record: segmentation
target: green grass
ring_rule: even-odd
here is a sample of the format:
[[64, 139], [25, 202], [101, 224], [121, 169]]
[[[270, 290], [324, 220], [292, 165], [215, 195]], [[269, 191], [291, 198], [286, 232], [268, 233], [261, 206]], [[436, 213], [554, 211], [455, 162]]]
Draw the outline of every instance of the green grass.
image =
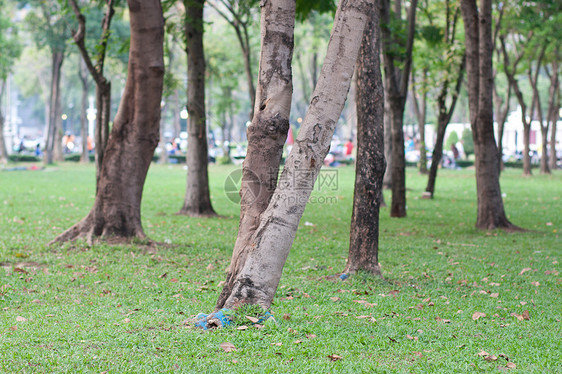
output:
[[[343, 373], [400, 372], [468, 372], [495, 371], [506, 366], [506, 357], [517, 366], [512, 372], [562, 372], [562, 312], [560, 264], [562, 260], [562, 175], [522, 177], [520, 170], [506, 170], [501, 179], [506, 210], [512, 222], [533, 231], [525, 233], [483, 232], [474, 229], [476, 206], [474, 171], [440, 170], [434, 201], [420, 199], [426, 180], [412, 169], [407, 172], [408, 218], [390, 220], [387, 208], [381, 211], [380, 259], [385, 281], [359, 274], [344, 281], [328, 277], [343, 271], [347, 255], [354, 173], [351, 167], [338, 168], [338, 190], [314, 193], [330, 203], [308, 204], [271, 310], [280, 324], [242, 330], [231, 328], [202, 333], [185, 323], [199, 312], [212, 312], [236, 237], [239, 208], [228, 200], [223, 191], [224, 179], [235, 166], [210, 166], [212, 201], [221, 218], [195, 219], [175, 215], [183, 201], [186, 173], [181, 166], [151, 166], [142, 206], [144, 230], [153, 240], [172, 244], [154, 250], [142, 245], [88, 247], [81, 243], [49, 248], [44, 244], [87, 214], [93, 202], [94, 168], [68, 163], [46, 171], [0, 172], [0, 372], [36, 373], [47, 372], [138, 373], [167, 372], [244, 373], [248, 372]], [[478, 355], [482, 350], [499, 358], [489, 363]], [[219, 344], [230, 341], [237, 349], [226, 353]], [[519, 320], [510, 314], [520, 315], [529, 310], [529, 320]], [[476, 321], [472, 318], [475, 311], [487, 314]], [[344, 358], [332, 362], [333, 354]]]

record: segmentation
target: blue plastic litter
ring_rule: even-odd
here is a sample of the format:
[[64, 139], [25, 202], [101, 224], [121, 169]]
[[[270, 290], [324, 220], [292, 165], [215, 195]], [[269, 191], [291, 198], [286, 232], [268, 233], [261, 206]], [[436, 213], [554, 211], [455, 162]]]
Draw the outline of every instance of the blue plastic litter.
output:
[[340, 276], [340, 278], [342, 281], [348, 278], [349, 277], [346, 273], [342, 273]]
[[194, 324], [195, 327], [200, 328], [204, 330], [208, 330], [208, 322], [212, 321], [217, 322], [218, 320], [219, 325], [212, 327], [222, 327], [231, 325], [232, 317], [231, 319], [232, 310], [228, 309], [222, 309], [214, 313], [206, 314], [202, 313], [198, 314], [195, 318], [196, 320]]

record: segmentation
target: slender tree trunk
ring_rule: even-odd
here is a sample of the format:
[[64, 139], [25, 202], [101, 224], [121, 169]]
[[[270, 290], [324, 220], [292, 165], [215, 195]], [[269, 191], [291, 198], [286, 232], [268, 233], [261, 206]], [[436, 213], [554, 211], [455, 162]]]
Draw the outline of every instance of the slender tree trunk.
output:
[[6, 80], [2, 80], [0, 83], [0, 164], [6, 164], [8, 161], [8, 155], [4, 135], [4, 129], [5, 119], [2, 112], [2, 101], [6, 85]]
[[384, 148], [384, 91], [380, 66], [380, 8], [376, 5], [372, 7], [371, 14], [365, 28], [356, 69], [357, 145], [356, 175], [355, 182], [353, 210], [351, 222], [349, 254], [345, 272], [352, 273], [361, 270], [380, 276], [382, 275], [378, 259], [379, 220], [380, 198], [385, 167]]
[[445, 132], [446, 132], [447, 122], [445, 122], [443, 118], [438, 118], [437, 131], [437, 135], [436, 140], [432, 154], [432, 161], [428, 175], [428, 179], [425, 191], [429, 193], [431, 198], [433, 198], [435, 189], [435, 185], [438, 169], [442, 159], [443, 153], [443, 148]]
[[82, 57], [80, 57], [79, 68], [79, 77], [82, 84], [81, 110], [80, 117], [80, 124], [82, 144], [81, 163], [89, 163], [88, 136], [88, 130], [87, 113], [88, 101], [89, 85], [87, 68], [84, 62]]
[[531, 125], [529, 120], [528, 124], [524, 123], [523, 134], [523, 175], [528, 176], [532, 175], [531, 161], [530, 152], [530, 137]]
[[261, 51], [257, 98], [254, 118], [247, 131], [248, 143], [247, 155], [244, 161], [241, 191], [241, 205], [239, 229], [226, 282], [218, 299], [216, 308], [233, 307], [234, 300], [229, 301], [241, 274], [247, 263], [248, 257], [252, 255], [253, 241], [263, 213], [267, 208], [277, 184], [277, 178], [284, 145], [289, 128], [289, 118], [293, 87], [291, 66], [294, 44], [295, 0], [271, 0], [261, 3], [261, 23], [262, 47]]
[[497, 157], [497, 148], [494, 137], [493, 124], [492, 86], [493, 82], [491, 15], [491, 0], [481, 0], [481, 6], [480, 13], [476, 4], [476, 0], [461, 0], [461, 12], [464, 22], [466, 43], [467, 85], [469, 97], [469, 104], [470, 118], [475, 150], [475, 163], [478, 201], [476, 228], [488, 230], [502, 228], [508, 230], [515, 230], [520, 229], [510, 223], [505, 214], [499, 181]]
[[504, 169], [503, 156], [503, 139], [505, 123], [509, 112], [509, 104], [511, 93], [511, 85], [508, 81], [508, 87], [506, 91], [505, 99], [502, 99], [497, 92], [495, 83], [493, 94], [494, 96], [495, 110], [497, 121], [497, 134], [498, 138], [497, 142], [498, 152], [498, 172], [500, 173]]
[[52, 51], [51, 60], [52, 58], [50, 94], [49, 107], [48, 129], [46, 141], [44, 163], [48, 165], [53, 163], [55, 159], [55, 148], [57, 145], [57, 125], [59, 114], [57, 110], [59, 101], [60, 89], [61, 70], [64, 59], [64, 50], [62, 51]]
[[208, 147], [206, 130], [205, 91], [205, 61], [203, 45], [203, 35], [204, 31], [203, 16], [204, 0], [185, 0], [186, 13], [185, 26], [187, 62], [188, 67], [187, 108], [189, 114], [187, 126], [188, 138], [188, 144], [186, 157], [188, 169], [186, 194], [183, 205], [178, 214], [201, 217], [208, 217], [216, 215], [211, 203], [208, 174]]
[[[389, 102], [392, 149], [390, 165], [386, 165], [392, 169], [392, 196], [390, 217], [406, 217], [406, 193], [403, 118], [408, 88], [409, 79], [412, 62], [412, 53], [415, 31], [415, 20], [417, 4], [417, 0], [410, 1], [407, 17], [407, 23], [406, 38], [400, 37], [390, 29], [391, 19], [394, 17], [401, 22], [401, 0], [394, 0], [394, 13], [391, 18], [390, 0], [382, 0], [381, 14], [383, 45], [383, 51], [385, 75], [385, 99]], [[397, 44], [405, 48], [405, 52], [399, 56], [395, 53]]]
[[[383, 188], [387, 189], [391, 189], [392, 185], [392, 144], [391, 121], [391, 117], [389, 104], [389, 100], [385, 97], [384, 110], [384, 152], [386, 163], [386, 168], [385, 173], [383, 179]], [[385, 95], [387, 94], [385, 85]]]
[[128, 241], [132, 238], [146, 238], [141, 223], [140, 208], [143, 188], [149, 166], [159, 139], [159, 122], [164, 72], [163, 53], [164, 22], [160, 1], [148, 0], [141, 2], [129, 0], [130, 27], [131, 31], [128, 70], [128, 76], [120, 106], [116, 115], [103, 160], [97, 192], [93, 208], [85, 218], [56, 238], [51, 243], [85, 238], [91, 243], [95, 237], [110, 237], [113, 242]]
[[170, 105], [166, 101], [165, 106], [161, 108], [160, 129], [160, 155], [158, 161], [161, 164], [167, 164], [169, 160], [166, 145], [166, 140], [164, 135], [165, 129], [164, 122], [165, 124], [165, 114]]
[[[555, 57], [552, 63], [552, 73], [550, 76], [549, 96], [548, 105], [545, 121], [543, 122], [541, 117], [542, 152], [541, 161], [541, 165], [540, 167], [541, 173], [547, 174], [551, 173], [549, 152], [548, 151], [548, 134], [550, 127], [554, 125], [558, 117], [558, 98], [559, 88], [558, 65], [558, 48], [555, 52]], [[550, 154], [554, 153], [555, 149], [552, 147], [552, 143], [551, 141]], [[554, 138], [556, 134], [554, 131]], [[539, 102], [540, 98], [537, 101]]]
[[559, 112], [561, 100], [560, 87], [559, 79], [557, 79], [556, 92], [555, 91], [556, 96], [553, 107], [549, 114], [550, 114], [550, 121], [551, 123], [550, 128], [551, 130], [550, 143], [549, 166], [552, 171], [557, 169], [556, 145], [557, 123], [559, 116]]
[[290, 155], [287, 160], [276, 189], [267, 208], [263, 213], [258, 227], [248, 242], [248, 246], [243, 250], [248, 254], [243, 267], [236, 277], [224, 303], [218, 303], [218, 307], [234, 308], [242, 304], [256, 304], [267, 309], [271, 304], [280, 280], [284, 264], [286, 260], [307, 202], [327, 152], [350, 85], [365, 23], [373, 1], [369, 0], [341, 1], [336, 16], [324, 64], [310, 106]]
[[417, 90], [415, 80], [415, 74], [412, 73], [412, 95], [414, 106], [414, 108], [418, 122], [418, 128], [420, 139], [420, 146], [419, 144], [420, 151], [419, 170], [420, 174], [428, 174], [427, 165], [427, 161], [425, 139], [425, 131], [426, 111], [427, 107], [426, 103], [427, 95], [427, 77], [428, 73], [427, 68], [424, 68], [422, 74], [423, 74], [422, 85], [422, 91], [421, 93]]

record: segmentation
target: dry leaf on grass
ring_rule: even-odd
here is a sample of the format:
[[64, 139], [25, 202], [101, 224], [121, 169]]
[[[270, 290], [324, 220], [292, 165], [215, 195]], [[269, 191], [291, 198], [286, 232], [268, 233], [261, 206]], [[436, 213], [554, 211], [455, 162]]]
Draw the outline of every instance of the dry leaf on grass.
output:
[[476, 321], [477, 320], [482, 317], [484, 317], [487, 315], [484, 313], [480, 312], [476, 312], [472, 315], [472, 319]]
[[329, 355], [326, 357], [330, 358], [331, 361], [337, 361], [343, 359], [343, 357], [335, 354], [331, 354], [333, 355]]
[[330, 300], [334, 302], [340, 301], [340, 298], [338, 297], [330, 297]]
[[17, 322], [26, 322], [27, 320], [26, 318], [19, 316], [17, 316], [16, 319]]
[[232, 343], [228, 342], [224, 342], [220, 344], [220, 346], [224, 351], [228, 353], [228, 352], [235, 351], [236, 349], [236, 348]]
[[507, 368], [516, 368], [516, 364], [511, 362], [508, 362], [506, 365]]
[[490, 297], [494, 298], [498, 298], [499, 297], [499, 293], [492, 293], [491, 292]]
[[490, 355], [486, 352], [482, 350], [476, 355], [483, 357], [489, 356]]
[[257, 323], [259, 320], [258, 318], [250, 316], [244, 316], [253, 323]]
[[248, 326], [244, 325], [237, 327], [237, 330], [244, 330], [248, 329]]
[[519, 274], [519, 275], [523, 275], [525, 272], [530, 271], [533, 269], [531, 268], [525, 268], [521, 270]]

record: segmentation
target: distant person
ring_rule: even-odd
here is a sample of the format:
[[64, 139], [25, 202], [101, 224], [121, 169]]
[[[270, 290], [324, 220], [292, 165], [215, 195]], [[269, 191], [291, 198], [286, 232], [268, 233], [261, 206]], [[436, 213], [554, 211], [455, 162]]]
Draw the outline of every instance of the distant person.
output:
[[41, 150], [40, 145], [38, 142], [36, 145], [35, 152], [34, 152], [36, 157], [41, 157]]
[[24, 139], [22, 138], [19, 144], [17, 152], [20, 153], [21, 153], [25, 150]]
[[350, 139], [345, 143], [344, 148], [344, 155], [350, 157], [352, 154], [354, 145], [353, 144], [352, 139]]
[[455, 144], [457, 145], [455, 145], [457, 149], [459, 154], [459, 158], [464, 159], [466, 158], [466, 156], [463, 144], [464, 143], [462, 139], [460, 141]]
[[459, 151], [455, 145], [456, 144], [451, 144], [451, 151], [453, 155], [454, 160], [456, 160], [458, 159], [460, 154]]

